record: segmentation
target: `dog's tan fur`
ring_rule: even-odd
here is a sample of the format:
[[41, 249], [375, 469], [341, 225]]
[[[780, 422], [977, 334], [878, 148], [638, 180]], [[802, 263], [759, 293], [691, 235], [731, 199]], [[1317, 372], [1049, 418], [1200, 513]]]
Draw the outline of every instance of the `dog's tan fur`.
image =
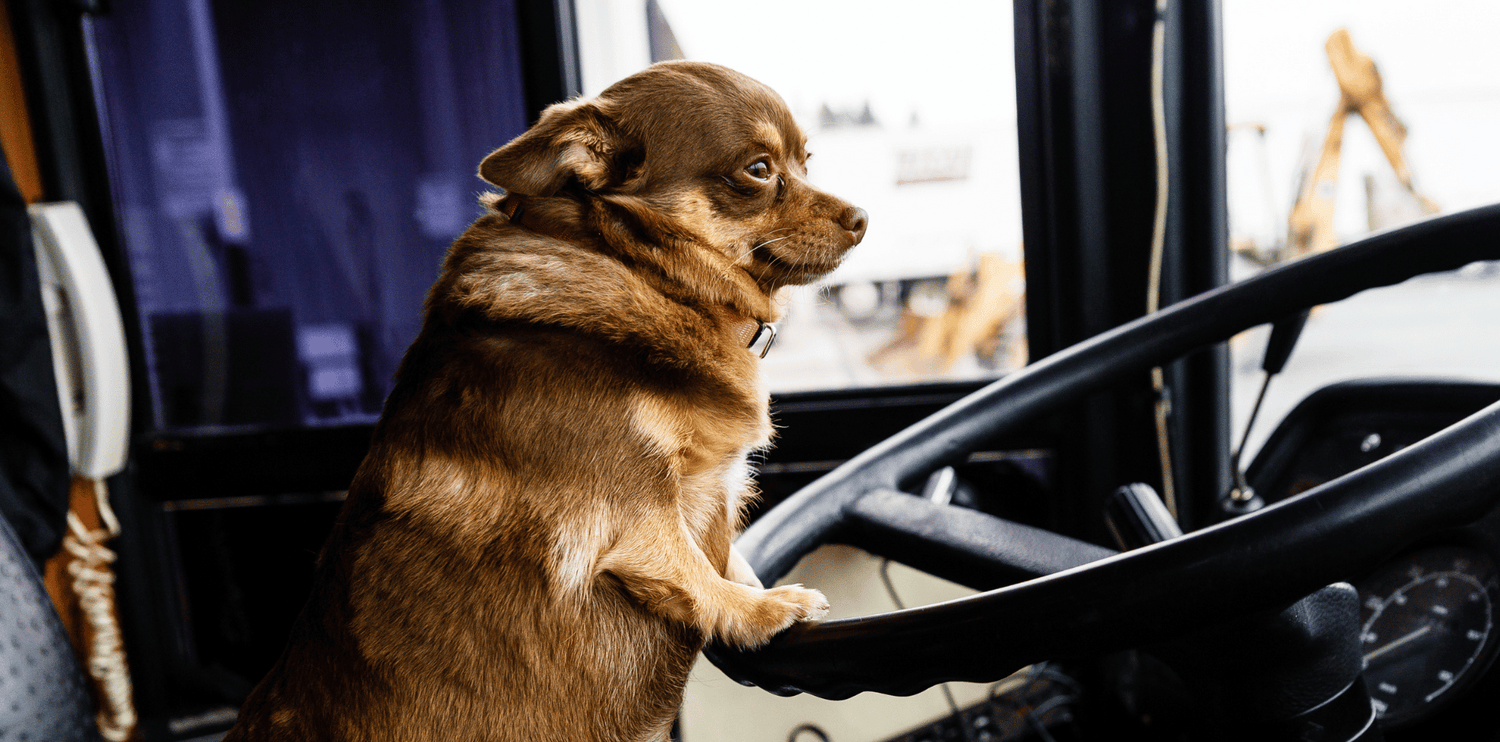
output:
[[749, 78], [715, 65], [679, 62], [655, 65], [589, 100], [552, 105], [532, 129], [484, 159], [480, 175], [507, 192], [454, 243], [428, 298], [424, 328], [403, 359], [396, 385], [321, 561], [313, 593], [280, 660], [248, 699], [228, 740], [652, 740], [666, 738], [695, 655], [710, 637], [745, 647], [759, 645], [795, 621], [820, 618], [827, 606], [821, 593], [795, 585], [765, 590], [730, 545], [752, 490], [746, 456], [770, 442], [771, 428], [756, 355], [734, 337], [747, 320], [773, 321], [773, 291], [826, 274], [864, 234], [865, 213], [805, 182], [805, 138], [778, 96]]

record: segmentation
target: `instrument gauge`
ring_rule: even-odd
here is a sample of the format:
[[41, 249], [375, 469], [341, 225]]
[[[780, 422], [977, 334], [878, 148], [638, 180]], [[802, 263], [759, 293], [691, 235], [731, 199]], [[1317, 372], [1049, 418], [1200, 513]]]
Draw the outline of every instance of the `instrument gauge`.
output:
[[1486, 667], [1500, 635], [1495, 626], [1497, 604], [1500, 600], [1500, 577], [1493, 559], [1483, 552], [1463, 546], [1437, 546], [1414, 551], [1388, 562], [1358, 584], [1362, 603], [1361, 644], [1365, 679], [1381, 724], [1390, 728], [1423, 718], [1457, 694]]

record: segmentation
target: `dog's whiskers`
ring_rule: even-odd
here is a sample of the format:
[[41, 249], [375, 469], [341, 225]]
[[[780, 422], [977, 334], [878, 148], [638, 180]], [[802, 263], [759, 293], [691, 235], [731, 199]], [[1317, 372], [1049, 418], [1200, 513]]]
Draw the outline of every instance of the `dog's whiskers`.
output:
[[741, 261], [750, 256], [754, 251], [760, 247], [760, 245], [754, 245], [731, 261], [731, 265], [735, 266], [739, 265]]
[[[767, 240], [754, 245], [732, 261], [732, 265], [738, 265], [740, 261], [751, 255], [754, 251], [771, 244], [777, 242], [790, 238], [795, 235], [786, 235], [781, 237]], [[768, 262], [774, 262], [775, 257], [772, 253]]]
[[[787, 239], [796, 235], [784, 235], [784, 236], [772, 239], [768, 239], [753, 245], [743, 253], [736, 257], [731, 261], [731, 265], [737, 265], [756, 250], [778, 241]], [[768, 237], [779, 232], [792, 231], [795, 227], [785, 227], [772, 230], [764, 235]]]

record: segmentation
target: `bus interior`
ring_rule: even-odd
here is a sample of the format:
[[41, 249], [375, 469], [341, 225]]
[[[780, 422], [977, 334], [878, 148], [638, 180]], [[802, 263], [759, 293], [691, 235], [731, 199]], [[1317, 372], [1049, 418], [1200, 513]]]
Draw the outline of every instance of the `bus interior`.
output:
[[[825, 590], [835, 612], [750, 653], [710, 644], [694, 671], [672, 738], [688, 742], [999, 742], [1003, 740], [1500, 740], [1500, 669], [1500, 345], [1500, 191], [1454, 184], [1500, 168], [1497, 143], [1450, 128], [1500, 106], [1481, 45], [1449, 41], [1397, 4], [1324, 15], [1285, 35], [1249, 3], [1235, 0], [1039, 0], [890, 3], [540, 0], [247, 3], [206, 0], [0, 0], [0, 85], [5, 90], [4, 267], [1, 337], [0, 500], [8, 529], [0, 626], [29, 599], [24, 571], [70, 581], [55, 563], [70, 512], [100, 534], [111, 608], [70, 607], [88, 638], [47, 656], [84, 666], [109, 642], [117, 660], [56, 705], [39, 699], [25, 626], [0, 644], [1, 732], [69, 728], [67, 739], [221, 740], [251, 688], [277, 659], [312, 584], [313, 571], [450, 241], [479, 215], [477, 162], [528, 127], [548, 104], [587, 94], [654, 61], [686, 57], [763, 68], [812, 136], [812, 178], [869, 203], [870, 237], [832, 278], [790, 298], [781, 338], [765, 359], [777, 440], [756, 467], [759, 499], [737, 544], [764, 582], [799, 582]], [[1236, 92], [1236, 80], [1282, 71], [1307, 83], [1317, 134], [1294, 157], [1283, 98]], [[1308, 249], [1277, 203], [1313, 212], [1331, 247]], [[1500, 14], [1470, 2], [1473, 24], [1447, 13], [1445, 32], [1476, 39]], [[1401, 43], [1451, 61], [1427, 82]], [[1368, 173], [1363, 197], [1337, 185], [1339, 160]], [[79, 698], [96, 722], [41, 725]], [[1376, 92], [1359, 98], [1339, 60], [1360, 62]], [[1391, 140], [1423, 175], [1421, 195], [1384, 145]], [[57, 620], [35, 600], [14, 616]]]

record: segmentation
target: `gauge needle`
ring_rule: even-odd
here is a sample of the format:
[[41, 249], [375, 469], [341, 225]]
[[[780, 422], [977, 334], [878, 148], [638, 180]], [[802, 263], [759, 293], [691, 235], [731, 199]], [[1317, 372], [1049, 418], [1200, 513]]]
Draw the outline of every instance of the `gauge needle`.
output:
[[1378, 657], [1418, 638], [1432, 631], [1432, 625], [1427, 625], [1397, 639], [1386, 645], [1367, 654], [1363, 655], [1364, 662], [1367, 663], [1372, 659]]

